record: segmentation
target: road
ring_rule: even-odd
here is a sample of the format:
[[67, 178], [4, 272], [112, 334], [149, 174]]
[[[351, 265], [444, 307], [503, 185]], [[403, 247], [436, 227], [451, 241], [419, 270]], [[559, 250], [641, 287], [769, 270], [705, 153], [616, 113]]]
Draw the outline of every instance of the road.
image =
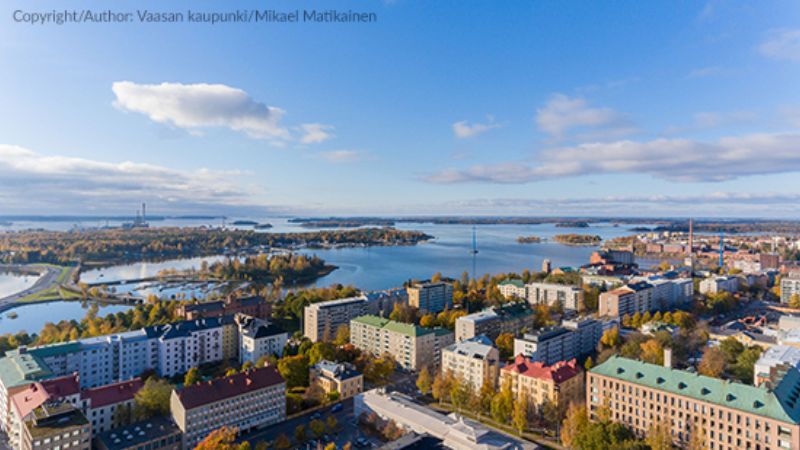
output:
[[29, 288], [0, 299], [0, 312], [11, 308], [15, 302], [27, 296], [56, 286], [58, 282], [58, 278], [63, 268], [43, 265], [35, 265], [33, 266], [2, 266], [0, 268], [15, 271], [22, 269], [36, 269], [41, 270], [41, 277]]
[[331, 440], [340, 448], [347, 442], [353, 443], [358, 437], [362, 437], [354, 415], [354, 403], [352, 398], [341, 401], [342, 409], [335, 413], [331, 413], [332, 405], [316, 411], [310, 412], [275, 425], [240, 436], [239, 441], [249, 441], [253, 447], [260, 441], [272, 442], [281, 434], [287, 435], [295, 446], [296, 444], [294, 437], [295, 430], [298, 425], [304, 425], [306, 429], [306, 434], [309, 438], [305, 445], [296, 446], [295, 448], [304, 449], [316, 449], [316, 446], [311, 444], [312, 437], [309, 428], [309, 424], [313, 420], [312, 416], [318, 413], [323, 422], [331, 415], [337, 418], [338, 428], [335, 433], [328, 433]]

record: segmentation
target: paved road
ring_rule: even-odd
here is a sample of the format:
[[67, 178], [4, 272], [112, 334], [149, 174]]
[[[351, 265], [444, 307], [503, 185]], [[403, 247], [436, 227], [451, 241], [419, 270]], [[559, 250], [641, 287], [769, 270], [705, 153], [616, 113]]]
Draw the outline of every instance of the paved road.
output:
[[302, 449], [316, 449], [309, 443], [313, 438], [309, 429], [309, 425], [314, 415], [319, 413], [320, 419], [324, 422], [328, 416], [333, 415], [338, 420], [338, 430], [334, 433], [328, 433], [330, 439], [340, 447], [347, 442], [354, 442], [357, 438], [362, 436], [356, 423], [353, 398], [341, 401], [342, 409], [335, 413], [331, 413], [332, 405], [320, 410], [308, 413], [254, 432], [240, 436], [239, 441], [249, 441], [253, 446], [260, 441], [273, 441], [279, 434], [286, 434], [295, 445], [294, 435], [295, 429], [298, 425], [304, 425], [309, 439], [305, 445], [295, 447]]
[[[0, 310], [4, 310], [9, 308], [11, 304], [29, 295], [52, 287], [57, 284], [57, 280], [62, 271], [60, 267], [42, 266], [37, 265], [27, 267], [41, 270], [42, 276], [29, 288], [0, 299]], [[25, 266], [3, 266], [3, 268], [17, 269]]]

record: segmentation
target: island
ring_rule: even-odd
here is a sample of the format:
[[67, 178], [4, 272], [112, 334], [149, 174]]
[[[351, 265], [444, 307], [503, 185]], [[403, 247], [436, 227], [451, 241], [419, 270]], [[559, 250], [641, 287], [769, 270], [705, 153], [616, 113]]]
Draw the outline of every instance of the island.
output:
[[589, 223], [584, 221], [577, 221], [575, 222], [560, 222], [555, 224], [555, 227], [560, 228], [587, 228], [589, 227]]
[[258, 222], [250, 220], [237, 220], [232, 222], [232, 225], [239, 226], [254, 226], [258, 225]]
[[520, 236], [517, 238], [517, 242], [521, 244], [540, 243], [542, 242], [542, 238], [541, 238], [537, 236]]
[[268, 223], [259, 223], [254, 226], [255, 229], [263, 230], [264, 229], [270, 229], [273, 227], [272, 224]]
[[553, 237], [553, 239], [557, 242], [567, 245], [597, 245], [602, 242], [602, 238], [598, 235], [576, 234], [560, 234]]

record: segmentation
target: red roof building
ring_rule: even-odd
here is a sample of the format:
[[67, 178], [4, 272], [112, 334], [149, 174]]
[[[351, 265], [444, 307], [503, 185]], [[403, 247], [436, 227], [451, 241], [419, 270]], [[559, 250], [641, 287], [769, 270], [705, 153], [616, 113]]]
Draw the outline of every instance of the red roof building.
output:
[[547, 402], [551, 402], [561, 405], [567, 405], [571, 402], [580, 402], [584, 395], [584, 375], [583, 371], [575, 359], [568, 361], [561, 361], [549, 366], [539, 362], [530, 361], [522, 355], [518, 355], [513, 362], [502, 368], [500, 378], [502, 386], [509, 384], [518, 401], [524, 397], [531, 409], [538, 409]]

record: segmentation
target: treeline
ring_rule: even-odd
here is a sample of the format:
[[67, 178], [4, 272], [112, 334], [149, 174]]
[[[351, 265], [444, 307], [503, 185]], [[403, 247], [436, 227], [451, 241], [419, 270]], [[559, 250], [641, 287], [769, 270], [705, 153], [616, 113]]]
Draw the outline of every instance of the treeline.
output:
[[7, 334], [0, 336], [0, 355], [21, 345], [43, 345], [134, 330], [150, 326], [169, 323], [180, 319], [176, 313], [176, 308], [182, 304], [177, 301], [164, 301], [158, 300], [151, 303], [137, 305], [130, 309], [102, 317], [98, 316], [99, 308], [95, 302], [89, 308], [84, 318], [79, 321], [73, 320], [62, 320], [56, 323], [47, 322], [39, 333], [21, 332], [13, 335]]
[[594, 245], [602, 243], [602, 239], [599, 235], [595, 235], [577, 234], [571, 233], [569, 234], [562, 234], [556, 235], [552, 238], [557, 242], [568, 245]]
[[262, 253], [258, 255], [245, 257], [244, 259], [232, 258], [212, 264], [207, 270], [216, 277], [225, 280], [252, 281], [262, 284], [270, 283], [280, 278], [285, 283], [293, 283], [313, 280], [331, 272], [336, 266], [328, 265], [320, 258], [316, 256], [309, 257], [298, 254], [282, 254], [270, 256]]
[[201, 256], [223, 253], [232, 253], [267, 247], [297, 248], [303, 246], [312, 247], [365, 245], [369, 246], [412, 245], [433, 237], [418, 231], [406, 231], [389, 228], [368, 228], [349, 230], [325, 230], [296, 233], [261, 233], [250, 230], [228, 230], [197, 227], [193, 228], [158, 228], [125, 230], [119, 229], [63, 232], [59, 231], [19, 231], [0, 234], [0, 261], [7, 263], [27, 263], [42, 262], [62, 264], [73, 262], [102, 262]]

